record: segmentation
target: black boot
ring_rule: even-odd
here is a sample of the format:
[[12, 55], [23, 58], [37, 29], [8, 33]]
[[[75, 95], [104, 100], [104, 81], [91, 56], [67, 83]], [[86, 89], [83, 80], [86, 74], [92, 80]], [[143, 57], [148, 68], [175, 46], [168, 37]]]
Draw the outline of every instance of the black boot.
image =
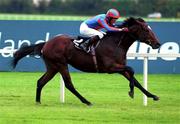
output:
[[90, 46], [94, 44], [101, 39], [99, 37], [97, 34], [96, 36], [94, 36], [80, 44], [80, 47], [87, 52], [91, 51], [90, 50]]
[[88, 48], [89, 50], [88, 46], [90, 45], [88, 45], [90, 41], [90, 39], [89, 39], [85, 41], [78, 46], [84, 50], [84, 51], [89, 52], [89, 51]]

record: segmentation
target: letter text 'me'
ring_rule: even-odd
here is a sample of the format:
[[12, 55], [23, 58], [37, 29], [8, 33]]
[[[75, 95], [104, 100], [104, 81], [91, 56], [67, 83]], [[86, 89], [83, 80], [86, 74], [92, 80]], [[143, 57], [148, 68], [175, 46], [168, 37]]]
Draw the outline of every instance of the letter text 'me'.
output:
[[[178, 43], [174, 42], [167, 42], [163, 44], [160, 49], [160, 53], [163, 54], [178, 54], [180, 51], [179, 52], [179, 47]], [[177, 57], [162, 57], [162, 59], [168, 61], [172, 61], [177, 59]]]

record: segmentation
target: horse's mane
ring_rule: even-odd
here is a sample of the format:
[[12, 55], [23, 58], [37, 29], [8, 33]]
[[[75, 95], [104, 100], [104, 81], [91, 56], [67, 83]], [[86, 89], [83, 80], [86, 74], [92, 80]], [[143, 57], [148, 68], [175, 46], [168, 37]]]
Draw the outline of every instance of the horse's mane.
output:
[[[121, 23], [123, 24], [119, 25], [116, 25], [117, 28], [130, 27], [135, 24], [137, 23], [137, 21], [144, 23], [146, 22], [141, 18], [138, 18], [130, 17], [126, 19]], [[107, 31], [106, 33], [110, 35], [113, 34], [120, 33], [118, 32]]]
[[137, 21], [144, 23], [146, 22], [141, 18], [138, 18], [130, 17], [128, 18], [120, 25], [116, 27], [129, 27], [137, 23]]

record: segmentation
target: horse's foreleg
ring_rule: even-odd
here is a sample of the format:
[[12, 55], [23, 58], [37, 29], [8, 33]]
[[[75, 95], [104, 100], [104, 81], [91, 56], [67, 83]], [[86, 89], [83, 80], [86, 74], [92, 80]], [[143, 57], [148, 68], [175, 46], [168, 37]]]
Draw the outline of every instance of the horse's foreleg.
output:
[[155, 100], [159, 100], [159, 97], [155, 95], [152, 94], [143, 88], [139, 82], [138, 82], [134, 76], [134, 72], [132, 68], [128, 66], [126, 66], [125, 70], [120, 73], [125, 77], [127, 78], [125, 79], [128, 79], [130, 83], [130, 90], [129, 95], [132, 99], [134, 96], [134, 86], [135, 86], [139, 89], [148, 97], [150, 97], [154, 99]]
[[78, 93], [78, 92], [74, 87], [72, 83], [70, 75], [68, 70], [67, 67], [61, 67], [60, 71], [59, 71], [61, 74], [63, 78], [65, 85], [65, 87], [69, 90], [76, 96], [80, 99], [82, 103], [84, 103], [88, 105], [91, 105], [91, 103]]
[[125, 77], [125, 78], [129, 80], [129, 88], [130, 86], [129, 96], [132, 98], [134, 98], [134, 79], [133, 81], [134, 72], [132, 68], [128, 66], [125, 67], [127, 68], [123, 69], [125, 70], [120, 73]]
[[53, 70], [48, 70], [37, 82], [36, 97], [36, 102], [39, 103], [40, 103], [41, 92], [42, 88], [46, 85], [48, 81], [52, 79], [57, 72]]
[[138, 88], [148, 97], [154, 98], [152, 99], [156, 101], [159, 100], [159, 97], [155, 95], [152, 94], [142, 87], [140, 83], [137, 81], [135, 77], [133, 77], [134, 83], [134, 85]]
[[134, 98], [134, 80], [133, 82], [134, 71], [131, 67], [127, 66], [122, 66], [122, 67], [118, 65], [119, 66], [114, 66], [110, 68], [110, 72], [113, 73], [119, 73], [123, 75], [128, 81], [129, 79], [129, 88], [130, 86], [129, 96], [132, 98]]
[[130, 88], [129, 95], [132, 99], [134, 96], [134, 86], [135, 86], [141, 90], [147, 97], [150, 97], [154, 99], [155, 100], [159, 100], [159, 97], [155, 95], [152, 94], [143, 88], [139, 82], [138, 82], [134, 76], [134, 72], [133, 68], [132, 68], [128, 66], [124, 66], [126, 67], [121, 68], [123, 67], [112, 67], [110, 70], [111, 73], [116, 73], [114, 72], [118, 73], [117, 72], [121, 74], [128, 80], [129, 80], [130, 84], [129, 83]]

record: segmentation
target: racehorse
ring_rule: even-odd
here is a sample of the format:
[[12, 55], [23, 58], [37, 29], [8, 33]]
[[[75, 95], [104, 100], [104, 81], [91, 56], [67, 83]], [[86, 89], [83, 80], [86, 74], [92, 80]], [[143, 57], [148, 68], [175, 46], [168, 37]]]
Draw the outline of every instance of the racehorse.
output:
[[44, 61], [47, 69], [43, 76], [37, 81], [36, 100], [37, 103], [40, 103], [41, 91], [44, 86], [59, 72], [62, 76], [65, 84], [65, 87], [72, 92], [75, 96], [79, 98], [81, 102], [87, 105], [91, 105], [91, 103], [78, 92], [73, 85], [71, 79], [68, 68], [68, 63], [77, 69], [86, 72], [110, 73], [118, 73], [123, 75], [129, 82], [130, 91], [129, 92], [129, 96], [133, 98], [134, 96], [134, 86], [138, 88], [148, 97], [153, 98], [154, 101], [159, 100], [159, 97], [155, 95], [144, 89], [141, 85], [136, 79], [134, 75], [134, 69], [126, 65], [126, 55], [129, 48], [135, 41], [143, 42], [149, 45], [154, 49], [160, 48], [160, 43], [150, 27], [148, 25], [143, 19], [130, 17], [125, 20], [122, 24], [116, 27], [127, 27], [129, 30], [129, 32], [106, 32], [106, 35], [100, 41], [99, 45], [95, 48], [97, 67], [96, 67], [91, 54], [87, 53], [82, 50], [75, 48], [73, 41], [76, 38], [66, 35], [59, 35], [54, 37], [45, 43], [40, 43], [35, 45], [27, 46], [21, 48], [14, 53], [13, 64], [14, 68], [20, 59], [28, 55], [40, 55]]

